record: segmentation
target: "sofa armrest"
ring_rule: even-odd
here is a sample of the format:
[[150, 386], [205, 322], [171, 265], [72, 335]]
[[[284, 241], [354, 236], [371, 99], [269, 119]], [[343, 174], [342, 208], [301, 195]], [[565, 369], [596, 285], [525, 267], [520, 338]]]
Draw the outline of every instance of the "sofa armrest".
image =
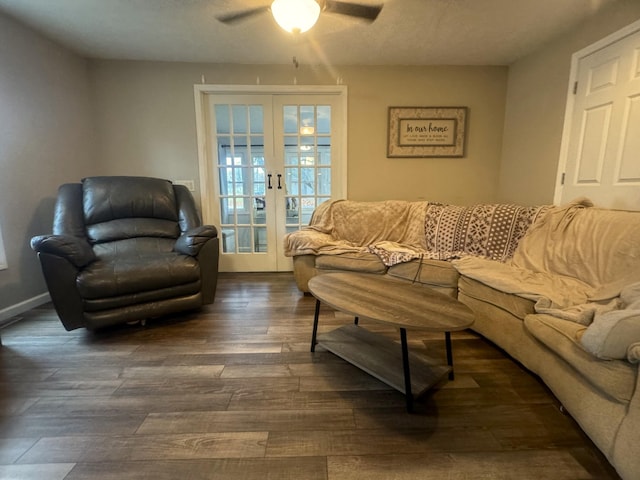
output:
[[218, 232], [216, 227], [211, 225], [203, 225], [189, 230], [180, 236], [175, 243], [174, 250], [179, 253], [191, 256], [197, 256], [205, 244], [209, 241], [218, 237]]
[[31, 238], [31, 248], [38, 253], [45, 253], [63, 258], [67, 260], [77, 268], [81, 268], [94, 261], [96, 257], [91, 246], [86, 240], [70, 235], [42, 235]]

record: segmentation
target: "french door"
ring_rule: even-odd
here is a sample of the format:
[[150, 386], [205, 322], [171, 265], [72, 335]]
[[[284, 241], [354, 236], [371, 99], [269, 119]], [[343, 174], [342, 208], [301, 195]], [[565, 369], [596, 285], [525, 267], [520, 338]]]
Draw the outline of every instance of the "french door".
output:
[[204, 217], [206, 201], [211, 222], [218, 226], [221, 242], [220, 271], [291, 271], [292, 260], [284, 256], [283, 239], [285, 234], [308, 224], [314, 209], [324, 201], [345, 196], [345, 179], [343, 163], [344, 137], [344, 99], [341, 93], [319, 93], [259, 92], [208, 92], [203, 102], [206, 134], [205, 159], [205, 175], [210, 181], [201, 186]]

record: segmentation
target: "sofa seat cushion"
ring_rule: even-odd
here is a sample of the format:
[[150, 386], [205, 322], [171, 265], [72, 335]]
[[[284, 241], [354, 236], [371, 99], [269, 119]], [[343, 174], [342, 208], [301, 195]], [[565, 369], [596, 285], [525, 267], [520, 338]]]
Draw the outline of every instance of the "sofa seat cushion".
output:
[[451, 288], [457, 288], [459, 275], [449, 262], [436, 260], [424, 259], [418, 259], [408, 262], [402, 263], [391, 266], [388, 270], [388, 275], [398, 278], [431, 286], [435, 286]]
[[460, 293], [468, 297], [484, 302], [508, 313], [522, 320], [529, 314], [535, 313], [533, 301], [519, 296], [501, 291], [476, 280], [462, 275], [459, 280], [458, 286]]
[[96, 261], [80, 272], [76, 281], [81, 296], [86, 299], [96, 299], [119, 296], [173, 287], [180, 285], [198, 282], [200, 277], [200, 270], [197, 260], [192, 257], [171, 252], [150, 256], [142, 256], [120, 257], [116, 259]]
[[637, 369], [628, 362], [620, 360], [601, 360], [585, 350], [580, 343], [580, 339], [586, 328], [582, 325], [545, 314], [528, 315], [525, 319], [525, 327], [533, 336], [570, 365], [602, 394], [622, 403], [627, 403], [632, 397], [636, 383]]
[[387, 267], [382, 262], [378, 256], [374, 254], [366, 252], [353, 252], [334, 255], [320, 255], [316, 257], [315, 265], [318, 270], [341, 270], [358, 272], [383, 274], [387, 271]]

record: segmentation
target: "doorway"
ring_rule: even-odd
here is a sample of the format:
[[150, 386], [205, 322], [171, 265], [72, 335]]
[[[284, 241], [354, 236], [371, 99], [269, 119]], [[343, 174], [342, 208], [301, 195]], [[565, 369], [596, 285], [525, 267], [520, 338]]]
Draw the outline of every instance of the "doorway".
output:
[[329, 89], [325, 87], [242, 87], [196, 86], [196, 106], [200, 105], [198, 135], [200, 150], [201, 196], [204, 221], [218, 226], [221, 242], [220, 271], [248, 272], [255, 271], [292, 271], [292, 260], [284, 256], [283, 235], [307, 225], [315, 208], [327, 200], [346, 197], [346, 88], [341, 86]]

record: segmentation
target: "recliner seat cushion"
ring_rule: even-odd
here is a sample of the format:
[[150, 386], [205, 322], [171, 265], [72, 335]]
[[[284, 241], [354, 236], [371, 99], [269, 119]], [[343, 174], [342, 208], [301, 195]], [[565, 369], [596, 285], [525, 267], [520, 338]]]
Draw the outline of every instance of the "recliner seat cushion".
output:
[[83, 309], [85, 313], [94, 312], [100, 312], [156, 302], [173, 300], [177, 298], [185, 298], [189, 297], [201, 299], [200, 291], [202, 286], [200, 281], [151, 291], [138, 292], [119, 296], [92, 299], [83, 299]]
[[77, 278], [77, 285], [82, 297], [88, 299], [96, 299], [123, 295], [166, 288], [199, 281], [200, 277], [200, 269], [197, 260], [191, 257], [174, 253], [165, 253], [146, 256], [140, 256], [120, 257], [109, 260], [98, 260], [82, 271]]

